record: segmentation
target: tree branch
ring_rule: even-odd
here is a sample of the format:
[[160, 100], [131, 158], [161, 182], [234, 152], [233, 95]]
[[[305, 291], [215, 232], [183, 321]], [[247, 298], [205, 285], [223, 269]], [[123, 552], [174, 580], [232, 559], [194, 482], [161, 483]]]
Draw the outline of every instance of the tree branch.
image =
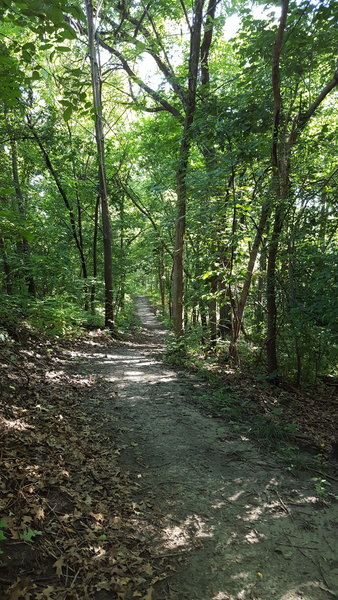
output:
[[299, 129], [302, 130], [305, 126], [311, 117], [312, 117], [316, 110], [326, 97], [338, 84], [338, 68], [333, 77], [318, 95], [314, 102], [311, 105], [305, 114], [301, 115], [299, 119]]
[[206, 22], [204, 28], [204, 34], [202, 42], [200, 51], [201, 55], [201, 82], [203, 86], [208, 86], [210, 80], [209, 73], [209, 64], [208, 62], [213, 33], [213, 20], [214, 20], [217, 3], [217, 0], [209, 0], [206, 16]]
[[184, 118], [178, 109], [163, 98], [159, 94], [140, 79], [132, 69], [121, 53], [106, 42], [100, 38], [100, 45], [107, 50], [114, 56], [119, 59], [122, 66], [125, 71], [134, 82], [158, 103], [162, 105], [163, 108], [177, 118], [180, 122], [184, 123]]

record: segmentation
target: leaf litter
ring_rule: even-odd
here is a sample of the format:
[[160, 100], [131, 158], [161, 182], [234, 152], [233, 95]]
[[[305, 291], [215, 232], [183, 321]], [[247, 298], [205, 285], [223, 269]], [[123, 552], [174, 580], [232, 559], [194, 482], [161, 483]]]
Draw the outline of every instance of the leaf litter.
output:
[[[2, 366], [1, 379], [0, 431], [2, 440], [0, 462], [1, 466], [0, 527], [0, 597], [9, 600], [62, 600], [109, 599], [128, 600], [134, 598], [151, 600], [154, 582], [166, 576], [164, 567], [150, 564], [151, 546], [139, 529], [138, 507], [131, 499], [134, 484], [119, 468], [117, 463], [118, 449], [113, 428], [108, 432], [104, 424], [105, 418], [98, 409], [91, 418], [84, 407], [88, 400], [95, 404], [100, 396], [112, 394], [111, 387], [102, 377], [77, 372], [74, 342], [61, 345], [36, 343], [24, 347], [13, 343], [4, 345], [0, 354]], [[105, 338], [105, 346], [114, 343]], [[83, 340], [77, 343], [83, 347], [87, 342]]]
[[[143, 600], [280, 599], [290, 592], [292, 599], [336, 597], [334, 554], [334, 529], [337, 525], [337, 512], [331, 497], [315, 497], [313, 484], [306, 477], [300, 483], [274, 463], [270, 468], [265, 458], [238, 433], [204, 416], [191, 405], [193, 387], [205, 389], [185, 372], [177, 376], [157, 360], [158, 342], [154, 339], [151, 320], [145, 337], [111, 350], [108, 346], [117, 346], [105, 336], [83, 339], [77, 344], [16, 346], [1, 351], [3, 408], [1, 424], [4, 441], [1, 457], [3, 471], [0, 530], [6, 538], [1, 542], [0, 597], [11, 600], [81, 600]], [[149, 320], [147, 304], [140, 300], [141, 317]]]

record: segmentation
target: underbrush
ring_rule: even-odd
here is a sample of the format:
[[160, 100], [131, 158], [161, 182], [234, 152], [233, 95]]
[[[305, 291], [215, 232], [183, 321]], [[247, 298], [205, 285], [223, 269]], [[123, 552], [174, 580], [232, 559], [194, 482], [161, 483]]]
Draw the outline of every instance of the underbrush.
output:
[[[42, 299], [24, 298], [20, 296], [2, 294], [0, 298], [0, 333], [4, 339], [8, 336], [19, 342], [25, 343], [28, 339], [41, 336], [50, 339], [66, 338], [81, 335], [85, 330], [98, 329], [104, 329], [104, 309], [98, 306], [94, 315], [75, 304], [77, 300], [66, 295], [56, 295]], [[118, 313], [116, 320], [117, 330], [128, 331], [139, 325], [139, 321], [135, 315], [132, 299], [127, 298], [123, 310]]]
[[80, 332], [80, 326], [86, 319], [88, 315], [85, 311], [80, 308], [68, 297], [60, 295], [49, 297], [43, 300], [2, 295], [0, 301], [0, 325], [10, 336], [19, 341], [25, 341], [26, 338], [42, 335], [53, 338], [53, 337], [68, 336]]
[[166, 361], [173, 366], [187, 368], [209, 383], [208, 393], [198, 399], [199, 406], [211, 416], [221, 417], [233, 430], [252, 439], [257, 445], [266, 451], [277, 453], [290, 470], [313, 469], [330, 457], [335, 441], [336, 432], [334, 422], [338, 416], [333, 387], [317, 386], [316, 391], [294, 387], [286, 382], [278, 386], [272, 386], [264, 373], [244, 362], [239, 366], [234, 365], [228, 360], [225, 343], [214, 351], [209, 348], [199, 349], [196, 343], [196, 332], [192, 332], [183, 339], [169, 344], [165, 356]]
[[127, 332], [134, 330], [136, 328], [140, 327], [141, 323], [135, 312], [135, 307], [133, 298], [128, 295], [126, 295], [123, 309], [118, 312], [116, 316], [116, 325], [117, 329]]

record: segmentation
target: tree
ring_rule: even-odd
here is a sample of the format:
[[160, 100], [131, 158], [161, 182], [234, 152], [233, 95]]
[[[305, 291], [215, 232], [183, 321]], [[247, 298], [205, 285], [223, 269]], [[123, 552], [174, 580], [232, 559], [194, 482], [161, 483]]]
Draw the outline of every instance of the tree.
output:
[[93, 95], [93, 103], [95, 115], [95, 133], [97, 149], [99, 192], [101, 203], [103, 234], [104, 260], [105, 300], [105, 325], [113, 331], [115, 327], [114, 322], [113, 291], [112, 258], [112, 249], [111, 230], [108, 201], [108, 197], [106, 173], [104, 139], [102, 106], [101, 71], [99, 61], [99, 52], [97, 47], [99, 43], [97, 26], [95, 23], [99, 16], [97, 13], [94, 20], [94, 10], [92, 0], [86, 0], [88, 39], [88, 47], [91, 69], [91, 76]]

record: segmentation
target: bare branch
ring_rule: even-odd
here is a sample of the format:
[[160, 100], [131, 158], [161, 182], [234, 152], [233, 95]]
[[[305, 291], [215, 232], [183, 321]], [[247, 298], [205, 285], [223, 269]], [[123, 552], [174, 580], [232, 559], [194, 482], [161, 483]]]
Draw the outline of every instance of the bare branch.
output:
[[132, 69], [121, 53], [106, 42], [100, 39], [100, 45], [107, 50], [113, 55], [118, 58], [121, 63], [122, 67], [132, 80], [158, 103], [167, 111], [177, 118], [180, 122], [184, 122], [184, 118], [176, 107], [171, 104], [166, 100], [160, 96], [160, 94], [151, 88], [144, 82], [140, 79]]

